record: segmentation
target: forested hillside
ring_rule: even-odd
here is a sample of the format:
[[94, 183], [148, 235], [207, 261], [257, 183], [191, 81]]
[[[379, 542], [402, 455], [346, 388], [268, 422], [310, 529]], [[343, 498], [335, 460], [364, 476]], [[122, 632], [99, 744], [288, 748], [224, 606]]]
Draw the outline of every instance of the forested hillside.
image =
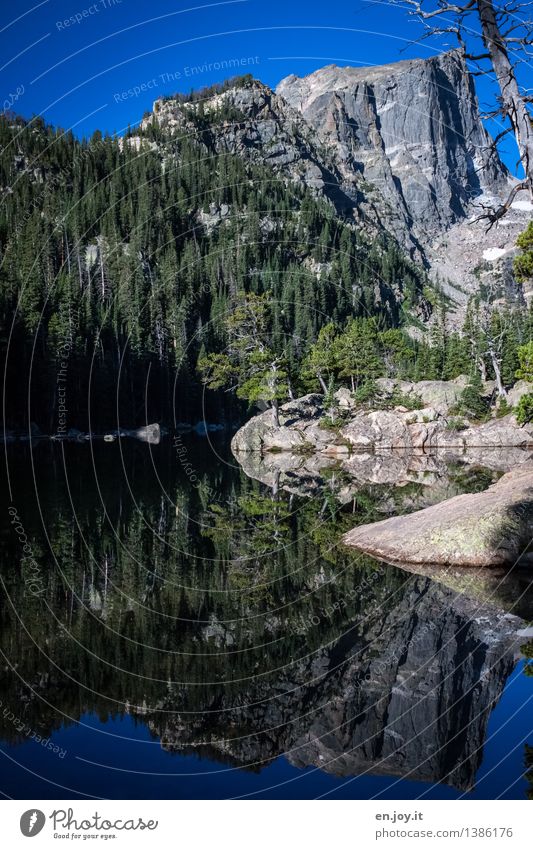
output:
[[[10, 117], [0, 118], [0, 251], [0, 301], [2, 358], [7, 357], [7, 427], [24, 426], [29, 418], [50, 433], [56, 428], [58, 374], [64, 383], [69, 426], [87, 428], [98, 430], [119, 423], [126, 426], [150, 419], [172, 422], [174, 411], [178, 420], [200, 412], [201, 386], [196, 367], [200, 354], [226, 348], [225, 320], [247, 293], [266, 294], [270, 305], [269, 330], [274, 348], [286, 356], [295, 388], [299, 381], [299, 365], [324, 324], [333, 321], [341, 326], [354, 316], [375, 315], [382, 329], [428, 316], [431, 308], [423, 296], [424, 276], [386, 237], [372, 243], [354, 229], [339, 222], [327, 201], [315, 199], [308, 188], [285, 184], [265, 166], [248, 163], [237, 156], [214, 153], [209, 141], [210, 126], [235, 118], [221, 113], [198, 120], [198, 132], [188, 137], [166, 137], [156, 128], [148, 128], [140, 138], [115, 139], [97, 134], [82, 142], [35, 119], [29, 123]], [[209, 404], [227, 409], [228, 396], [210, 394]]]
[[[479, 379], [496, 379], [499, 388], [513, 384], [519, 364], [518, 349], [531, 339], [532, 314], [519, 303], [494, 310], [479, 294], [471, 299], [461, 334], [448, 320], [453, 304], [387, 233], [343, 217], [326, 193], [268, 163], [272, 154], [283, 160], [311, 149], [296, 126], [281, 153], [277, 138], [286, 125], [271, 117], [272, 141], [259, 140], [252, 156], [247, 151], [258, 125], [235, 107], [238, 100], [254, 111], [258, 95], [269, 101], [262, 87], [246, 76], [187, 98], [179, 96], [122, 138], [100, 135], [82, 141], [35, 118], [29, 122], [11, 115], [0, 117], [0, 344], [6, 364], [5, 403], [7, 428], [24, 428], [34, 421], [44, 432], [56, 433], [60, 411], [62, 426], [94, 431], [158, 421], [169, 424], [205, 415], [234, 421], [247, 413], [245, 402], [276, 401], [341, 382], [356, 388], [378, 376], [450, 379], [474, 371]], [[524, 235], [516, 278], [529, 277], [530, 237]]]

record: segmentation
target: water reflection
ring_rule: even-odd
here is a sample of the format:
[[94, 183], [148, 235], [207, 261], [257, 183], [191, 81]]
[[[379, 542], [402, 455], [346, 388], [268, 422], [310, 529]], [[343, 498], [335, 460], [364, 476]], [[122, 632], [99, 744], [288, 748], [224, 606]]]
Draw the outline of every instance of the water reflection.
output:
[[[516, 612], [530, 619], [533, 608], [528, 577], [496, 576], [464, 586], [407, 573], [339, 548], [338, 539], [350, 527], [401, 509], [413, 509], [426, 497], [424, 480], [398, 487], [372, 478], [350, 483], [335, 465], [313, 485], [313, 498], [301, 496], [302, 479], [259, 482], [235, 467], [221, 443], [218, 458], [199, 441], [188, 441], [186, 457], [196, 479], [168, 441], [155, 449], [140, 445], [60, 446], [39, 445], [31, 458], [29, 449], [9, 451], [9, 468], [14, 501], [42, 581], [43, 593], [31, 592], [35, 569], [22, 555], [20, 539], [8, 525], [1, 536], [2, 603], [0, 625], [2, 704], [43, 737], [91, 712], [102, 720], [126, 714], [145, 724], [167, 752], [190, 753], [249, 770], [251, 777], [282, 754], [297, 769], [311, 766], [340, 777], [371, 773], [448, 784], [466, 791], [474, 785], [491, 710], [501, 694], [518, 654]], [[440, 466], [439, 486], [455, 492], [485, 486], [495, 472]], [[24, 739], [24, 729], [0, 713], [2, 739], [13, 742]], [[97, 757], [106, 762], [104, 743]]]

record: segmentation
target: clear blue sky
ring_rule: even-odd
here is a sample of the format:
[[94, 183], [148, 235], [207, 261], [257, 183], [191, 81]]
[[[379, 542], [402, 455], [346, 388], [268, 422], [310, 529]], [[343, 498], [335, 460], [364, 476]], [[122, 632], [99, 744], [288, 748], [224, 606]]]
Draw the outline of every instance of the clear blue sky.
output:
[[[402, 9], [363, 0], [320, 2], [313, 0], [237, 0], [214, 3], [198, 0], [155, 0], [21, 0], [15, 4], [4, 3], [0, 15], [0, 97], [27, 118], [39, 112], [49, 122], [73, 129], [78, 135], [89, 134], [96, 128], [116, 132], [138, 122], [157, 96], [212, 84], [236, 73], [250, 73], [272, 86], [289, 73], [303, 75], [326, 64], [355, 65], [379, 64], [417, 56], [426, 57], [443, 48], [457, 46], [452, 39], [411, 44], [420, 34], [420, 28]], [[210, 63], [234, 63], [242, 58], [253, 60], [235, 71], [204, 67]], [[128, 95], [128, 89], [141, 89], [140, 93]]]

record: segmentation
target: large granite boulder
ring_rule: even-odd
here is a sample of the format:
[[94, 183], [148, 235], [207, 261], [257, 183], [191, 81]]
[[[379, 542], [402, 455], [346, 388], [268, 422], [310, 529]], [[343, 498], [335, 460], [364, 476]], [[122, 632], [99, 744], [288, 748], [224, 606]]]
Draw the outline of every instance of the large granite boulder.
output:
[[[281, 406], [279, 413], [280, 427], [275, 424], [273, 411], [269, 409], [248, 421], [234, 436], [231, 443], [232, 451], [236, 454], [251, 452], [276, 451], [296, 451], [314, 447], [318, 438], [326, 440], [326, 432], [315, 428], [323, 414], [323, 397], [317, 394], [309, 394], [299, 399], [291, 401]], [[311, 442], [305, 431], [312, 426], [315, 439]], [[332, 437], [327, 433], [327, 441], [332, 441]]]
[[412, 448], [412, 442], [409, 429], [402, 415], [392, 411], [379, 410], [374, 412], [358, 414], [352, 421], [341, 429], [341, 437], [348, 441], [355, 448]]
[[519, 403], [522, 397], [532, 392], [533, 392], [533, 388], [532, 384], [524, 380], [520, 380], [508, 391], [507, 400], [512, 407], [516, 407]]
[[533, 445], [533, 425], [528, 425], [524, 427], [519, 426], [513, 414], [498, 419], [494, 419], [475, 427], [471, 427], [460, 433], [463, 442], [466, 447], [516, 447], [525, 448]]
[[393, 517], [380, 522], [359, 526], [344, 536], [345, 543], [374, 556], [390, 562], [489, 567], [514, 563], [530, 542], [533, 532], [533, 462], [529, 462], [503, 476], [498, 482], [482, 493], [461, 495], [409, 515]]
[[462, 392], [468, 382], [468, 377], [460, 376], [452, 381], [436, 380], [425, 380], [414, 383], [407, 381], [395, 380], [388, 378], [381, 378], [376, 381], [379, 389], [387, 397], [391, 397], [395, 393], [403, 395], [420, 402], [420, 407], [431, 408], [441, 415], [446, 415], [458, 402]]

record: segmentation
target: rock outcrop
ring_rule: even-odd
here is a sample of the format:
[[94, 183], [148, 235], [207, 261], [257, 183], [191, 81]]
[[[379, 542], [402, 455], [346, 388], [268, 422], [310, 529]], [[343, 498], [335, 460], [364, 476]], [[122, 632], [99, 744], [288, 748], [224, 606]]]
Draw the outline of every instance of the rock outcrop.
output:
[[491, 156], [489, 137], [481, 122], [476, 95], [463, 50], [452, 51], [424, 60], [416, 59], [370, 68], [327, 66], [302, 79], [292, 75], [282, 81], [275, 91], [299, 111], [328, 149], [335, 152], [340, 170], [347, 182], [359, 173], [365, 180], [365, 204], [376, 204], [397, 236], [407, 232], [414, 243], [427, 243], [429, 234], [442, 231], [468, 216], [472, 199], [495, 189], [507, 181], [506, 169]]
[[[490, 139], [481, 121], [475, 89], [462, 49], [430, 57], [365, 68], [327, 66], [301, 79], [293, 74], [280, 82], [275, 92], [255, 79], [207, 96], [202, 102], [202, 117], [227, 113], [228, 119], [215, 121], [203, 137], [207, 146], [217, 152], [234, 154], [269, 165], [275, 174], [303, 184], [330, 200], [339, 214], [365, 224], [367, 229], [391, 233], [414, 257], [427, 259], [432, 250], [436, 260], [440, 248], [434, 248], [435, 239], [456, 224], [469, 219], [476, 201], [507, 192], [510, 178], [504, 165], [490, 150]], [[182, 98], [166, 98], [155, 101], [153, 113], [143, 120], [143, 127], [154, 121], [168, 134], [198, 132], [198, 102], [184, 103]]]
[[[465, 385], [461, 378], [452, 382], [436, 381], [424, 381], [414, 384], [394, 384], [411, 397], [419, 399], [420, 409], [409, 410], [403, 407], [365, 411], [358, 409], [348, 392], [342, 388], [337, 394], [338, 407], [345, 412], [344, 424], [332, 429], [329, 425], [322, 395], [311, 394], [282, 406], [280, 412], [280, 427], [276, 426], [270, 409], [254, 417], [234, 435], [231, 446], [236, 455], [252, 452], [317, 452], [329, 457], [344, 457], [351, 451], [374, 451], [394, 449], [424, 451], [436, 449], [459, 453], [468, 448], [533, 448], [533, 425], [519, 426], [513, 414], [489, 420], [481, 425], [471, 425], [466, 421], [457, 421], [449, 414]], [[393, 381], [382, 381], [382, 388], [386, 388]], [[430, 399], [435, 406], [425, 406]]]
[[533, 535], [533, 461], [506, 474], [485, 492], [458, 496], [439, 504], [405, 516], [399, 516], [356, 528], [344, 536], [346, 544], [386, 561], [417, 564], [424, 563], [479, 567], [513, 565], [530, 543]]

